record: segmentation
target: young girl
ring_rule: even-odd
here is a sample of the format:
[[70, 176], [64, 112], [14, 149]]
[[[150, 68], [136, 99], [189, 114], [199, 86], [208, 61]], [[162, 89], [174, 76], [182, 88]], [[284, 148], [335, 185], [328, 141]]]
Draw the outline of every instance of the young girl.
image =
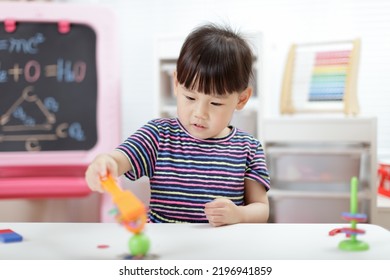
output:
[[215, 226], [239, 223], [267, 222], [269, 214], [267, 192], [271, 186], [263, 149], [260, 142], [252, 136], [229, 124], [235, 110], [242, 110], [252, 94], [252, 89], [249, 84], [252, 73], [252, 52], [245, 40], [237, 33], [226, 27], [209, 24], [196, 29], [188, 35], [182, 47], [174, 76], [174, 90], [177, 100], [177, 118], [164, 118], [151, 120], [109, 154], [98, 155], [86, 170], [86, 181], [92, 190], [102, 192], [100, 178], [105, 177], [108, 173], [115, 177], [123, 174], [132, 181], [147, 175], [150, 180], [151, 196], [148, 216], [150, 222], [178, 222], [209, 223]]

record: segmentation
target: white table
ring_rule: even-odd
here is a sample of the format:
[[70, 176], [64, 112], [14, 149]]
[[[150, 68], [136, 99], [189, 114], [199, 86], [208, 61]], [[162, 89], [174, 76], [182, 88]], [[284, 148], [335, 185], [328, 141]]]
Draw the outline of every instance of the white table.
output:
[[[357, 237], [369, 244], [370, 250], [358, 252], [346, 252], [338, 249], [338, 243], [347, 237], [343, 234], [329, 237], [328, 232], [332, 229], [350, 225], [348, 224], [239, 224], [215, 228], [207, 224], [147, 224], [145, 232], [151, 240], [150, 256], [154, 256], [158, 259], [177, 260], [261, 260], [285, 260], [295, 259], [299, 260], [368, 259], [374, 260], [385, 259], [390, 260], [390, 231], [378, 226], [369, 224], [358, 224], [358, 228], [366, 230], [366, 234]], [[127, 243], [132, 234], [118, 224], [114, 223], [0, 223], [0, 229], [10, 229], [22, 235], [25, 240], [15, 243], [0, 243], [0, 259], [15, 260], [19, 259], [62, 260], [75, 260], [122, 259], [128, 252]], [[108, 245], [107, 249], [99, 249], [97, 245]]]

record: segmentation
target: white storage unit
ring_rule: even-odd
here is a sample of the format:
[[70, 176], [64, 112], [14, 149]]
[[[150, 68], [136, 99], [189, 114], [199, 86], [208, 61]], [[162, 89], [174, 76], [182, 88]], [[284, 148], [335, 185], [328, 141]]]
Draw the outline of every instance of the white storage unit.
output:
[[[173, 74], [176, 68], [176, 62], [180, 52], [181, 47], [186, 36], [170, 35], [158, 37], [155, 44], [156, 62], [156, 67], [157, 71], [156, 76], [157, 85], [156, 90], [157, 101], [156, 115], [159, 117], [176, 117], [176, 102], [173, 90]], [[262, 111], [263, 102], [261, 102], [262, 94], [261, 74], [262, 74], [260, 53], [261, 55], [262, 35], [258, 31], [251, 36], [250, 44], [253, 48], [253, 52], [255, 56], [255, 60], [253, 65], [254, 77], [252, 84], [254, 90], [251, 98], [244, 109], [240, 111], [236, 111], [231, 124], [257, 137], [261, 128], [260, 121], [262, 118]]]
[[324, 117], [309, 115], [302, 116], [291, 116], [264, 120], [264, 133], [263, 137], [271, 178], [271, 188], [269, 192], [271, 208], [271, 222], [300, 222], [335, 223], [342, 222], [341, 213], [350, 211], [350, 180], [354, 175], [359, 179], [358, 198], [358, 211], [368, 215], [369, 221], [373, 220], [373, 213], [376, 207], [375, 195], [376, 191], [376, 170], [377, 166], [376, 145], [376, 118], [334, 116]]
[[390, 197], [381, 195], [377, 195], [377, 207], [375, 213], [374, 211], [374, 215], [373, 224], [377, 224], [390, 230]]

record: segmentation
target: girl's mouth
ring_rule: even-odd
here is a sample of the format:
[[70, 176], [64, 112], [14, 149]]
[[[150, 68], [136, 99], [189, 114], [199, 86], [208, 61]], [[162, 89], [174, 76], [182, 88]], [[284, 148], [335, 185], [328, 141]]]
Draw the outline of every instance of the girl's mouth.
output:
[[199, 124], [194, 123], [196, 124], [193, 124], [193, 126], [199, 129], [203, 129], [207, 127], [204, 126]]

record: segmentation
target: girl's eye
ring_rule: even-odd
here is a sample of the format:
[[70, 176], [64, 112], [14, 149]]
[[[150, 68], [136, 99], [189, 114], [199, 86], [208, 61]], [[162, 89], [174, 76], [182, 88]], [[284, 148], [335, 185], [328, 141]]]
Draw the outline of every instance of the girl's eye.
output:
[[195, 101], [194, 100], [196, 99], [194, 98], [189, 96], [185, 96], [187, 100]]
[[210, 103], [214, 106], [222, 106], [223, 104], [222, 103], [212, 102]]

